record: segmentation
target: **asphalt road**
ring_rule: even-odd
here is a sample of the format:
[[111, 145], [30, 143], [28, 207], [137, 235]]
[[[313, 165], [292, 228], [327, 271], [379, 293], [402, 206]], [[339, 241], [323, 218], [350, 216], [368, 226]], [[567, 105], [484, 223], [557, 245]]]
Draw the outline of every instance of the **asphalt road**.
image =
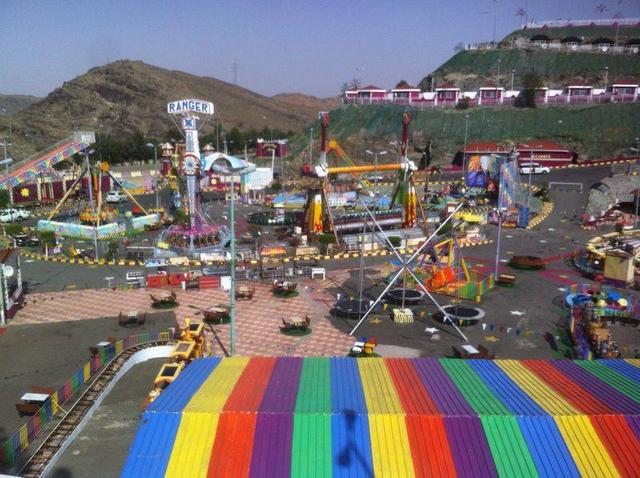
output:
[[165, 359], [154, 359], [135, 366], [119, 381], [97, 410], [84, 429], [70, 445], [53, 468], [49, 477], [54, 478], [91, 478], [97, 476], [104, 478], [119, 477], [125, 462], [142, 414], [142, 402], [153, 385], [153, 381]]

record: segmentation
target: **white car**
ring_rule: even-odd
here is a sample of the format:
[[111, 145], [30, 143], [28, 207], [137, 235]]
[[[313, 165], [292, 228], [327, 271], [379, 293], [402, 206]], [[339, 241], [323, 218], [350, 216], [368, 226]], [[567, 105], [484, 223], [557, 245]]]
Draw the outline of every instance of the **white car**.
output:
[[32, 218], [32, 214], [31, 212], [27, 210], [22, 208], [18, 208], [16, 209], [12, 208], [7, 210], [15, 214], [18, 220], [28, 219]]
[[107, 193], [106, 200], [107, 203], [118, 203], [125, 202], [127, 199], [126, 194], [125, 196], [122, 192], [115, 190], [114, 191], [110, 191]]
[[520, 174], [550, 174], [550, 168], [545, 166], [541, 166], [538, 164], [535, 163], [531, 164], [525, 164], [519, 168]]
[[7, 223], [14, 222], [19, 219], [17, 213], [11, 210], [2, 210], [4, 211], [0, 211], [0, 222], [3, 223]]

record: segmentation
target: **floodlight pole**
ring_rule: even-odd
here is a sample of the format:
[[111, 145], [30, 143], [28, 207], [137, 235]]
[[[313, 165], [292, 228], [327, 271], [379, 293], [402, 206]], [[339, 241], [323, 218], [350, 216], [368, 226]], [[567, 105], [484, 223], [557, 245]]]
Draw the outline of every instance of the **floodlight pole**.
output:
[[230, 251], [231, 256], [230, 265], [230, 344], [230, 355], [235, 356], [235, 344], [236, 340], [235, 333], [236, 326], [235, 321], [235, 266], [236, 259], [235, 248], [235, 228], [234, 224], [235, 220], [234, 213], [234, 191], [233, 172], [230, 176], [230, 192], [231, 196], [230, 203], [230, 236], [231, 234]]
[[[640, 198], [639, 194], [640, 186], [640, 169], [636, 169], [638, 180], [636, 192], [635, 205], [635, 211], [633, 227], [634, 231], [636, 229], [639, 209], [639, 202]], [[637, 156], [636, 163], [636, 168], [638, 168], [640, 164], [640, 138], [635, 138], [636, 142], [636, 152]]]
[[[352, 336], [357, 329], [368, 316], [375, 307], [382, 299], [397, 280], [401, 273], [408, 271], [414, 278], [418, 284], [425, 292], [430, 299], [442, 313], [445, 321], [449, 321], [460, 334], [465, 341], [469, 341], [466, 337], [451, 319], [446, 312], [424, 286], [415, 275], [411, 269], [407, 267], [424, 249], [443, 227], [453, 218], [455, 213], [465, 204], [462, 199], [461, 202], [429, 237], [412, 255], [408, 260], [402, 258], [386, 236], [382, 236], [402, 265], [384, 290], [355, 326], [353, 328], [349, 334]], [[363, 202], [362, 204], [368, 214], [371, 218], [375, 226], [382, 231], [374, 216]]]

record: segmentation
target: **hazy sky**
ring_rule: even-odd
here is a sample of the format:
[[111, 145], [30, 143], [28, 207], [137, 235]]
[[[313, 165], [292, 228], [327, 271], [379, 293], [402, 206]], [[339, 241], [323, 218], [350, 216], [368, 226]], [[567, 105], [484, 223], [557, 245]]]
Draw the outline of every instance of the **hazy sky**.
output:
[[595, 7], [603, 3], [608, 6], [607, 17], [619, 12], [626, 17], [640, 17], [640, 0], [345, 0], [130, 0], [0, 0], [0, 93], [46, 95], [56, 87], [95, 66], [119, 59], [134, 59], [167, 68], [233, 81], [232, 63], [237, 62], [237, 84], [267, 95], [283, 92], [301, 92], [321, 96], [338, 95], [342, 83], [355, 77], [382, 87], [391, 87], [401, 79], [416, 83], [452, 55], [456, 43], [492, 40], [495, 10], [497, 20], [496, 37], [501, 38], [518, 26], [522, 19], [515, 14], [528, 3], [529, 13], [535, 20], [601, 18]]

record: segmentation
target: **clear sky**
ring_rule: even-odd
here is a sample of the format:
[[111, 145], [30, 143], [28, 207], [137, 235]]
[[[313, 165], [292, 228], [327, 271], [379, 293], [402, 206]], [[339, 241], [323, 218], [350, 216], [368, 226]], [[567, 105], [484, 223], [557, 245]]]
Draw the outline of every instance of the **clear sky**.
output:
[[[537, 20], [610, 17], [619, 11], [624, 17], [640, 17], [640, 0], [279, 0], [0, 0], [0, 93], [46, 95], [58, 86], [93, 67], [119, 59], [135, 59], [166, 68], [233, 81], [232, 63], [237, 62], [237, 84], [267, 95], [285, 92], [299, 92], [321, 96], [338, 95], [341, 84], [355, 77], [382, 87], [392, 87], [402, 78], [414, 84], [452, 55], [456, 44], [492, 40], [495, 13], [496, 37], [500, 39], [518, 26], [523, 20], [515, 14], [527, 4], [530, 16]], [[605, 4], [609, 10], [602, 15], [595, 10], [598, 4]]]

